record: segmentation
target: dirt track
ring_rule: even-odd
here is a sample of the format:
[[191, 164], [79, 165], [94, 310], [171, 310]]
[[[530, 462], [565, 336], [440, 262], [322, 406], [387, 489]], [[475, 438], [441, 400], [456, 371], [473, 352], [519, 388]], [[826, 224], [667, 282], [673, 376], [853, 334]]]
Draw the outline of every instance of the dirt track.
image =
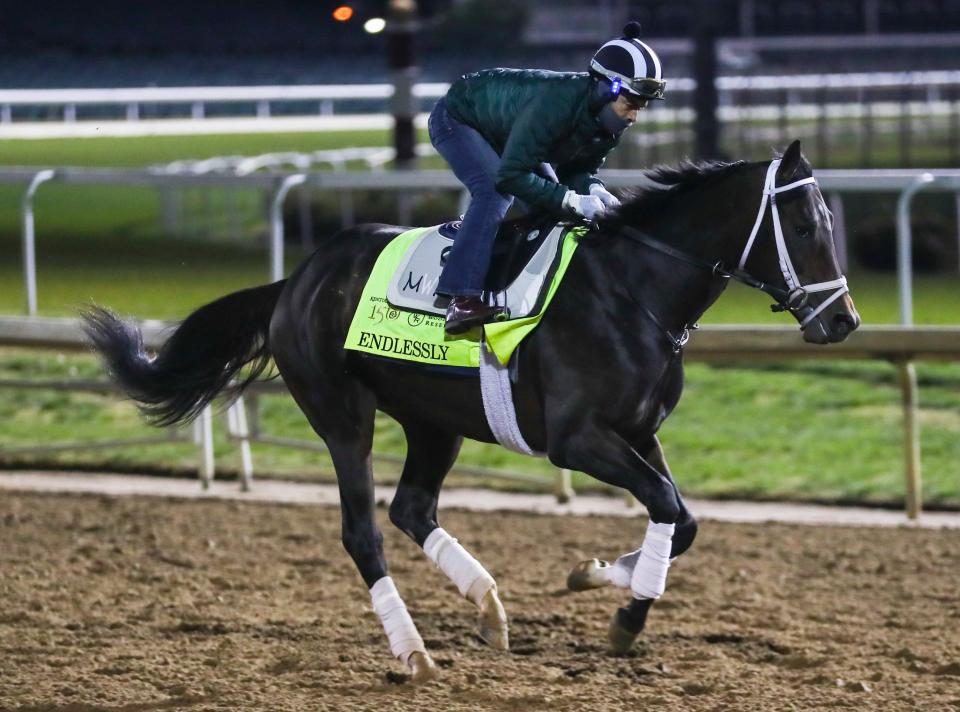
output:
[[0, 505], [0, 709], [69, 711], [182, 709], [347, 710], [622, 710], [660, 706], [688, 710], [772, 710], [847, 707], [869, 710], [960, 709], [960, 531], [704, 524], [693, 550], [672, 567], [666, 597], [653, 608], [647, 632], [633, 654], [616, 658], [605, 653], [606, 624], [626, 594], [612, 590], [566, 595], [562, 591], [566, 571], [581, 558], [615, 555], [636, 546], [643, 524], [622, 519], [551, 517], [511, 513], [445, 513], [442, 523], [485, 563], [497, 579], [511, 621], [512, 653], [491, 652], [474, 635], [473, 609], [406, 538], [390, 526], [384, 528], [392, 574], [442, 672], [442, 682], [417, 690], [404, 683], [402, 667], [393, 662], [359, 577], [339, 544], [339, 513], [331, 507], [4, 494]]

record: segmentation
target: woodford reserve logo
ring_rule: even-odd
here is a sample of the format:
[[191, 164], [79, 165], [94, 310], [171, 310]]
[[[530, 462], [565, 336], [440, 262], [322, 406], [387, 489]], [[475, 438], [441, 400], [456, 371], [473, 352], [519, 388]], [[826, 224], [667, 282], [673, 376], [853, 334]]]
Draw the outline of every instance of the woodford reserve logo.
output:
[[365, 331], [361, 331], [359, 342], [359, 347], [371, 349], [384, 353], [412, 356], [416, 358], [424, 358], [437, 361], [447, 361], [448, 357], [449, 346], [434, 344], [428, 342], [377, 334]]

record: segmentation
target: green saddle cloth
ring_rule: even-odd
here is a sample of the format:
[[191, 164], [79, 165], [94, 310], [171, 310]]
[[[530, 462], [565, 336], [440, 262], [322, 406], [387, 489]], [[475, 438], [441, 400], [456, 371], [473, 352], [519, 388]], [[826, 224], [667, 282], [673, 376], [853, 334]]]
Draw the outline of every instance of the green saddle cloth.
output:
[[461, 335], [451, 336], [445, 333], [443, 316], [401, 309], [390, 304], [386, 297], [388, 284], [402, 257], [421, 233], [430, 228], [414, 228], [395, 237], [380, 254], [365, 286], [345, 341], [344, 348], [385, 357], [442, 366], [477, 368], [480, 362], [480, 340], [485, 336], [488, 348], [503, 365], [507, 365], [515, 349], [537, 325], [548, 307], [564, 275], [578, 244], [578, 238], [587, 228], [571, 227], [563, 235], [560, 259], [541, 309], [536, 315], [486, 324]]

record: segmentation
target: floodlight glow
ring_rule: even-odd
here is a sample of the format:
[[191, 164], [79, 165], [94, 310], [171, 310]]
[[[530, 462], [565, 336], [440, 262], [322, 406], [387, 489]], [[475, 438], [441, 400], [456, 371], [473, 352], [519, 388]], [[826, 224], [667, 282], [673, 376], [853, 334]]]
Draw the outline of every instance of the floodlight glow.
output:
[[342, 22], [348, 21], [352, 18], [354, 11], [352, 7], [345, 5], [336, 8], [332, 14], [333, 18], [337, 21]]
[[366, 32], [372, 34], [378, 33], [384, 30], [386, 23], [383, 18], [371, 18], [364, 23], [363, 27]]

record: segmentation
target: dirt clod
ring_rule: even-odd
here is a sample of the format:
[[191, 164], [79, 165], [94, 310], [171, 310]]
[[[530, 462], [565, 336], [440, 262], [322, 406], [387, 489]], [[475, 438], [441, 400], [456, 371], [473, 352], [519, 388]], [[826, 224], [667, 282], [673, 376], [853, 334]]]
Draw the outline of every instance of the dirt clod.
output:
[[953, 676], [960, 676], [960, 662], [953, 662], [941, 666], [935, 669], [934, 674], [938, 675]]

